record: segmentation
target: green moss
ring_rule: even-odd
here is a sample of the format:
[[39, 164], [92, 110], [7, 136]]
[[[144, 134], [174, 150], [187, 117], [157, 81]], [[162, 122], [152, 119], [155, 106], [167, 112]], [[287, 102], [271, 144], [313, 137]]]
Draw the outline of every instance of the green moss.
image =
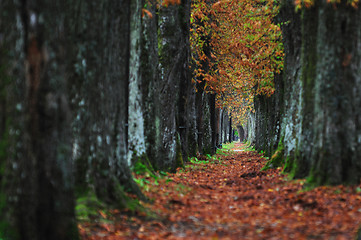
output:
[[288, 175], [289, 179], [294, 179], [298, 177], [300, 170], [299, 165], [300, 153], [298, 149], [296, 149], [295, 152], [294, 156], [287, 156], [284, 168], [282, 172], [283, 173]]
[[311, 187], [313, 188], [322, 185], [330, 185], [330, 181], [329, 183], [328, 179], [324, 179], [324, 173], [319, 173], [314, 169], [316, 168], [312, 168], [309, 175], [306, 179], [306, 183]]
[[262, 171], [264, 171], [271, 168], [277, 168], [282, 166], [285, 164], [284, 157], [284, 138], [282, 137], [278, 144], [277, 150], [274, 153], [271, 158], [261, 170]]
[[298, 167], [297, 160], [293, 157], [288, 156], [286, 160], [286, 163], [284, 168], [282, 172], [283, 173], [288, 175], [289, 179], [294, 179], [296, 176], [297, 169]]
[[133, 214], [137, 212], [146, 212], [146, 210], [141, 204], [138, 199], [130, 198], [125, 192], [123, 188], [120, 184], [117, 184], [115, 188], [115, 190], [118, 196], [117, 199], [121, 199], [122, 201], [119, 206], [114, 206], [121, 209], [126, 209], [130, 211]]
[[229, 150], [235, 147], [235, 143], [237, 142], [230, 142], [232, 143], [227, 143], [222, 145], [222, 149]]
[[246, 141], [244, 142], [245, 146], [243, 150], [246, 151], [256, 151], [254, 147], [250, 142]]
[[[116, 187], [116, 191], [118, 195], [122, 198], [123, 201], [120, 206], [115, 206], [116, 207], [119, 209], [123, 209], [127, 211], [128, 213], [133, 214], [137, 214], [141, 213], [142, 215], [147, 217], [149, 219], [157, 219], [160, 217], [159, 216], [142, 205], [140, 201], [137, 199], [129, 197], [125, 192], [123, 188], [119, 183]], [[114, 207], [114, 206], [110, 206], [110, 207]]]
[[282, 173], [290, 173], [293, 166], [292, 160], [291, 160], [290, 156], [287, 156], [285, 160], [285, 163]]
[[227, 156], [233, 153], [231, 150], [231, 149], [235, 147], [235, 143], [237, 142], [230, 142], [232, 143], [228, 143], [222, 144], [222, 148], [216, 150], [216, 154], [221, 154], [219, 155]]
[[156, 214], [155, 214], [143, 206], [141, 204], [138, 199], [135, 199], [128, 197], [122, 187], [119, 184], [114, 191], [118, 199], [123, 199], [119, 202], [114, 204], [108, 204], [103, 201], [99, 199], [93, 191], [89, 191], [86, 195], [81, 196], [77, 198], [76, 203], [75, 211], [77, 220], [81, 222], [98, 221], [102, 221], [106, 220], [101, 213], [109, 214], [110, 210], [114, 208], [124, 210], [131, 214], [141, 213], [145, 213], [145, 215], [152, 218], [156, 218]]
[[193, 158], [189, 158], [189, 162], [195, 164], [207, 164], [211, 161], [205, 160], [200, 160], [196, 157], [191, 157]]
[[133, 152], [132, 163], [133, 163], [132, 170], [134, 172], [141, 175], [148, 174], [153, 177], [155, 177], [155, 172], [153, 167], [146, 153], [144, 153], [140, 156], [137, 156], [136, 151], [134, 154]]
[[184, 168], [184, 162], [183, 160], [181, 147], [180, 138], [179, 134], [177, 134], [176, 143], [176, 168], [180, 167]]
[[89, 221], [91, 218], [96, 217], [99, 215], [99, 211], [105, 209], [106, 205], [106, 204], [99, 200], [93, 192], [88, 192], [88, 194], [80, 197], [76, 200], [76, 205], [75, 210], [76, 216], [79, 221]]

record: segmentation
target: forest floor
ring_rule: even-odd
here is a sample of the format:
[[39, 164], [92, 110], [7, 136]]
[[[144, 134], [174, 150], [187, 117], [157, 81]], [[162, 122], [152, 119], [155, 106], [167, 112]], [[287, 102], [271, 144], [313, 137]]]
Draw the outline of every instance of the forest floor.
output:
[[213, 156], [194, 158], [176, 173], [155, 179], [150, 177], [142, 176], [136, 176], [143, 181], [143, 192], [153, 202], [144, 204], [149, 209], [148, 213], [139, 212], [134, 215], [127, 211], [112, 210], [107, 212], [100, 211], [101, 217], [91, 222], [83, 222], [78, 225], [82, 238], [87, 240], [98, 239], [207, 239], [215, 240], [220, 239], [354, 239], [358, 228], [361, 222], [361, 186], [325, 186], [312, 189], [305, 189], [306, 180], [289, 180], [287, 176], [281, 173], [282, 169], [272, 169], [265, 171], [260, 171], [267, 161], [261, 154], [247, 150], [243, 144], [238, 143], [231, 149], [219, 151], [217, 155]]

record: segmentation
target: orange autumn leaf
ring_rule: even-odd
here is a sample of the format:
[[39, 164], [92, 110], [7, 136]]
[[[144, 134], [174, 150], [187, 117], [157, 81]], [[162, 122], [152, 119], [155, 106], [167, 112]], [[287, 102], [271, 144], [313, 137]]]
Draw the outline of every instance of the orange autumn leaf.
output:
[[152, 13], [148, 10], [143, 8], [142, 11], [142, 17], [146, 16], [145, 15], [146, 13], [149, 18], [153, 18], [153, 17]]

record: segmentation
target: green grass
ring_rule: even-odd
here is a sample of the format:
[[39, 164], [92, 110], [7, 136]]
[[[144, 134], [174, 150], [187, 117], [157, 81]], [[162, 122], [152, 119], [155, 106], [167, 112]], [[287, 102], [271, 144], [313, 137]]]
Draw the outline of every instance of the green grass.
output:
[[222, 144], [222, 148], [221, 149], [217, 149], [216, 154], [227, 156], [228, 155], [231, 153], [231, 149], [235, 147], [235, 143], [237, 142], [233, 142], [229, 143], [226, 143]]
[[244, 149], [244, 151], [256, 151], [256, 149], [254, 148], [255, 147], [249, 144], [247, 142]]
[[235, 143], [237, 142], [232, 142], [230, 143], [226, 143], [222, 145], [222, 149], [227, 150], [229, 150], [235, 147]]
[[[210, 162], [209, 160], [199, 160], [197, 157], [191, 157], [193, 158], [189, 158], [189, 162], [195, 164], [206, 164]], [[212, 157], [208, 157], [207, 155], [211, 156], [209, 154], [205, 155], [207, 156], [207, 159], [210, 159], [208, 158], [212, 159]]]

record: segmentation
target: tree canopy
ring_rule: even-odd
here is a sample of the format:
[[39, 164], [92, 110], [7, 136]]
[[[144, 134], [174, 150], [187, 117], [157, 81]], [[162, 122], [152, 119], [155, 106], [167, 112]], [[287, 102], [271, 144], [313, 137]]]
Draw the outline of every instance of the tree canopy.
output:
[[[274, 93], [274, 75], [280, 73], [283, 68], [283, 50], [282, 35], [280, 27], [281, 23], [276, 23], [275, 18], [280, 8], [274, 1], [262, 0], [255, 1], [248, 0], [232, 1], [226, 0], [217, 2], [204, 0], [197, 0], [192, 2], [191, 29], [191, 44], [193, 52], [192, 59], [196, 65], [194, 77], [194, 81], [206, 80], [206, 89], [217, 93], [219, 106], [230, 109], [231, 116], [235, 119], [234, 126], [245, 122], [248, 112], [253, 110], [253, 100], [255, 95], [262, 94], [269, 96]], [[203, 68], [204, 64], [210, 65], [209, 71], [205, 72]], [[208, 44], [208, 51], [204, 48]], [[210, 50], [210, 54], [205, 53]]]

